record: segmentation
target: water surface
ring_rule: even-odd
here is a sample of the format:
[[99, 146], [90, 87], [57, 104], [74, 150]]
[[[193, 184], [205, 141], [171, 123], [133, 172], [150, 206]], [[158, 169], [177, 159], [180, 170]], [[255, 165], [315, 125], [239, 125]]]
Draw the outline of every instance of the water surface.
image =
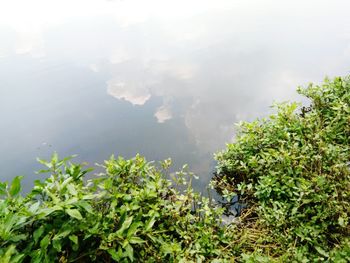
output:
[[78, 159], [93, 164], [107, 158], [112, 154], [131, 157], [140, 152], [150, 160], [160, 160], [171, 157], [177, 168], [186, 162], [200, 177], [196, 187], [200, 189], [209, 181], [214, 164], [212, 154], [232, 139], [234, 132], [233, 123], [266, 115], [270, 110], [269, 106], [275, 100], [299, 100], [294, 89], [299, 85], [321, 81], [323, 77], [348, 74], [350, 67], [350, 4], [346, 1], [246, 1], [222, 0], [210, 1], [188, 0], [172, 1], [168, 0], [72, 1], [65, 0], [55, 1], [40, 0], [24, 1], [13, 0], [1, 4], [0, 19], [0, 180], [8, 180], [17, 175], [26, 175], [25, 184], [29, 185], [32, 180], [39, 177], [32, 172], [39, 169], [35, 160], [37, 156], [46, 158], [55, 150], [62, 156], [78, 154]]

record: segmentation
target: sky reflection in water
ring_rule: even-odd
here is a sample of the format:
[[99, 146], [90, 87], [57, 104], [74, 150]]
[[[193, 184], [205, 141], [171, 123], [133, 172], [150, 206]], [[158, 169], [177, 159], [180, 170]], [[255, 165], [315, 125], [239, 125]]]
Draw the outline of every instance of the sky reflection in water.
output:
[[186, 162], [201, 178], [197, 184], [199, 189], [207, 183], [214, 165], [212, 154], [233, 138], [233, 123], [264, 116], [273, 100], [299, 100], [295, 92], [296, 86], [320, 81], [323, 77], [348, 74], [350, 67], [350, 21], [348, 1], [239, 1], [227, 0], [207, 1], [191, 0], [171, 1], [166, 0], [74, 1], [14, 0], [2, 5], [0, 12], [0, 157], [0, 178], [5, 181], [18, 174], [26, 174], [28, 183], [39, 176], [32, 173], [40, 167], [35, 162], [35, 156], [48, 157], [54, 150], [63, 156], [78, 153], [78, 159], [94, 163], [109, 157], [111, 153], [131, 157], [138, 152], [150, 159], [160, 160], [169, 157], [173, 158], [177, 167]]

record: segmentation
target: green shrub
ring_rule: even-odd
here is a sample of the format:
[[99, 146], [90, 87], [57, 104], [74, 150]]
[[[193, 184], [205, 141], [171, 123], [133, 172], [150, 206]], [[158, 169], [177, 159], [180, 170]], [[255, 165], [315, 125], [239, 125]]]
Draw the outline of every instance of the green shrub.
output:
[[327, 260], [337, 262], [349, 262], [350, 258], [349, 244], [350, 230], [349, 222], [350, 210], [350, 77], [327, 79], [319, 86], [311, 84], [305, 89], [299, 87], [298, 92], [311, 100], [310, 108], [302, 107], [300, 111], [296, 103], [275, 104], [276, 113], [267, 118], [249, 123], [245, 122], [239, 124], [239, 133], [234, 143], [228, 144], [226, 150], [216, 154], [217, 164], [217, 175], [214, 181], [216, 188], [225, 195], [237, 194], [249, 208], [243, 213], [249, 213], [246, 223], [253, 219], [255, 224], [269, 232], [263, 242], [279, 244], [268, 253], [276, 258], [289, 255], [289, 261], [305, 262]]
[[[80, 165], [70, 163], [69, 158], [60, 161], [55, 153], [51, 161], [39, 160], [48, 169], [42, 171], [50, 174], [49, 178], [43, 181], [36, 181], [33, 190], [24, 198], [20, 196], [20, 178], [16, 177], [10, 186], [5, 183], [0, 184], [0, 193], [3, 197], [0, 201], [0, 262], [109, 262], [113, 261], [122, 262], [138, 261], [157, 262], [200, 262], [214, 258], [219, 262], [234, 258], [230, 251], [222, 252], [228, 245], [230, 236], [220, 222], [222, 209], [210, 207], [209, 200], [193, 192], [191, 186], [192, 174], [182, 170], [175, 175], [173, 184], [165, 178], [170, 160], [163, 161], [161, 169], [139, 156], [130, 160], [110, 158], [103, 166], [104, 172], [92, 180], [84, 181], [83, 177], [88, 172]], [[184, 189], [181, 193], [179, 189]]]

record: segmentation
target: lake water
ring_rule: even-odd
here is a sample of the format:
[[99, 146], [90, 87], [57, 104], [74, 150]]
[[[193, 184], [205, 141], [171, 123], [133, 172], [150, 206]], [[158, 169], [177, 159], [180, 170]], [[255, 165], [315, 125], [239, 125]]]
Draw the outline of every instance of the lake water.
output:
[[55, 150], [62, 156], [78, 154], [77, 161], [100, 162], [113, 154], [132, 158], [137, 152], [152, 160], [160, 160], [171, 157], [178, 168], [186, 162], [200, 177], [195, 186], [201, 190], [209, 180], [214, 166], [213, 153], [233, 139], [235, 122], [252, 119], [266, 115], [270, 110], [269, 106], [275, 100], [299, 100], [295, 90], [297, 86], [320, 81], [326, 76], [347, 75], [350, 69], [350, 5], [348, 1], [311, 1], [187, 0], [124, 0], [114, 1], [92, 0], [64, 0], [56, 1], [38, 0], [24, 1], [1, 1], [0, 21], [0, 180], [9, 180], [16, 175], [26, 175], [24, 182], [28, 187], [34, 178], [42, 177], [33, 173], [41, 167], [35, 161], [36, 157], [48, 158]]

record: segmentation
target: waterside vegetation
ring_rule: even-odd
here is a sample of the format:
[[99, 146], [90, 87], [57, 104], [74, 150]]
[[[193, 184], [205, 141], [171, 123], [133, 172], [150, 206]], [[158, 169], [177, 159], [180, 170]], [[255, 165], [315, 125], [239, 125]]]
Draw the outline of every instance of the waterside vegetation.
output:
[[44, 180], [37, 180], [32, 190], [26, 196], [21, 196], [21, 177], [17, 177], [10, 183], [0, 183], [0, 262], [232, 262], [350, 262], [350, 93], [350, 77], [339, 77], [332, 80], [327, 79], [320, 85], [311, 84], [306, 88], [299, 88], [298, 92], [310, 99], [310, 107], [303, 107], [295, 103], [275, 104], [276, 112], [265, 119], [240, 123], [239, 130], [234, 142], [228, 144], [226, 149], [216, 154], [217, 169], [211, 184], [228, 202], [236, 196], [245, 207], [238, 218], [229, 224], [222, 223], [224, 209], [212, 200], [194, 191], [191, 185], [194, 175], [185, 168], [176, 173], [169, 173], [170, 160], [155, 164], [138, 155], [134, 159], [111, 158], [102, 165], [103, 172], [86, 180], [86, 175], [91, 171], [82, 165], [73, 163], [71, 157], [60, 160], [55, 153], [50, 161], [39, 160], [46, 168], [39, 172], [48, 174]]
[[339, 77], [332, 80], [327, 79], [320, 85], [311, 84], [306, 88], [299, 88], [298, 92], [310, 100], [310, 107], [301, 107], [295, 103], [284, 103], [275, 105], [276, 113], [265, 119], [249, 123], [243, 122], [239, 124], [239, 131], [234, 143], [228, 144], [226, 150], [215, 155], [218, 163], [215, 181], [216, 188], [226, 196], [239, 195], [241, 200], [248, 208], [243, 213], [245, 228], [257, 233], [252, 242], [256, 244], [255, 253], [269, 262], [275, 259], [280, 261], [309, 262], [329, 261], [334, 262], [350, 262], [350, 227], [349, 222], [350, 208], [350, 77]]

